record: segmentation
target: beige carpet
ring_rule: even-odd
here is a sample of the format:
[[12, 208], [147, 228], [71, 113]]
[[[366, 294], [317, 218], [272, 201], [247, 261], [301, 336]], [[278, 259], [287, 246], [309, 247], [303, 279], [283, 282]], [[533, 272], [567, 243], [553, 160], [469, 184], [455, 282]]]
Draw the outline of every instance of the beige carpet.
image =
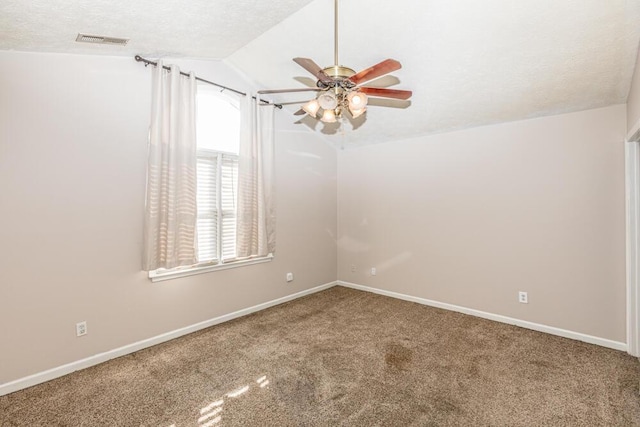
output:
[[12, 426], [342, 426], [640, 426], [639, 361], [622, 352], [376, 295], [338, 287], [224, 324], [0, 398], [0, 426]]

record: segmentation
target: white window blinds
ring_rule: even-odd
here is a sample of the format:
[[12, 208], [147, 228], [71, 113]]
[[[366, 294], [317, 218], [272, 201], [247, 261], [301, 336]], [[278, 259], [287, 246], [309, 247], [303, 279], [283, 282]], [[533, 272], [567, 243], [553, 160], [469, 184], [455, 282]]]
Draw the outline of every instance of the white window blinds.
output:
[[222, 214], [221, 229], [221, 240], [220, 238], [222, 260], [225, 261], [236, 258], [236, 218], [238, 171], [238, 155], [223, 154], [221, 162], [221, 180], [221, 210]]
[[226, 262], [236, 258], [236, 213], [238, 169], [238, 155], [203, 149], [199, 149], [197, 167], [197, 194], [198, 212], [197, 227], [198, 263], [213, 262]]

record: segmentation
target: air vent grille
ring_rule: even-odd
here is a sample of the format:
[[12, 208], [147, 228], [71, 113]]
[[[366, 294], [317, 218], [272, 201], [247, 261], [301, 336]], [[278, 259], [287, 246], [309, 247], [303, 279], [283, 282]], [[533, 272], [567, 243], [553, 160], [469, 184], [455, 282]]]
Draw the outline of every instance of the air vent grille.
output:
[[102, 44], [119, 45], [124, 46], [128, 43], [129, 39], [112, 37], [101, 36], [91, 35], [79, 33], [76, 39], [77, 42], [81, 42], [98, 44]]

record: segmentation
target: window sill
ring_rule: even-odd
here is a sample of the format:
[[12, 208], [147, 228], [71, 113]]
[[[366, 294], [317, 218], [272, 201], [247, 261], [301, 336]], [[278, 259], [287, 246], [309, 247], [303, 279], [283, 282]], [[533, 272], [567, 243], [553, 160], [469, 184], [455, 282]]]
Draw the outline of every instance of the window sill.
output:
[[273, 259], [273, 255], [271, 253], [265, 257], [256, 258], [234, 261], [232, 261], [222, 264], [203, 265], [190, 267], [185, 267], [169, 270], [160, 270], [150, 271], [148, 275], [150, 280], [153, 282], [157, 282], [206, 273], [220, 270], [231, 269], [261, 263], [269, 262]]

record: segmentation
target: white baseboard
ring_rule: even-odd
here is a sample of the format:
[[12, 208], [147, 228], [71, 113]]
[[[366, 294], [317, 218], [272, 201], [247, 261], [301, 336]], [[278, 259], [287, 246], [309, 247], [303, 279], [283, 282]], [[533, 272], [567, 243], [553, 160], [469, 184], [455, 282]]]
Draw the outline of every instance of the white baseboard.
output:
[[332, 282], [280, 298], [237, 311], [163, 334], [102, 353], [22, 378], [0, 385], [0, 396], [4, 395], [42, 383], [88, 367], [94, 366], [112, 359], [132, 353], [209, 327], [260, 311], [280, 304], [336, 286], [338, 282]]
[[443, 309], [470, 315], [503, 323], [510, 324], [528, 329], [568, 338], [622, 351], [627, 351], [627, 344], [563, 329], [540, 324], [482, 311], [408, 295], [390, 291], [365, 286], [339, 280], [337, 285], [373, 293]]
[[439, 308], [462, 313], [503, 323], [510, 324], [537, 331], [598, 345], [622, 351], [627, 351], [627, 344], [558, 328], [468, 308], [370, 287], [342, 281], [329, 283], [221, 316], [118, 348], [16, 380], [0, 385], [0, 396], [33, 386], [107, 361], [122, 356], [195, 332], [202, 329], [257, 312], [295, 299], [331, 288], [337, 285]]

